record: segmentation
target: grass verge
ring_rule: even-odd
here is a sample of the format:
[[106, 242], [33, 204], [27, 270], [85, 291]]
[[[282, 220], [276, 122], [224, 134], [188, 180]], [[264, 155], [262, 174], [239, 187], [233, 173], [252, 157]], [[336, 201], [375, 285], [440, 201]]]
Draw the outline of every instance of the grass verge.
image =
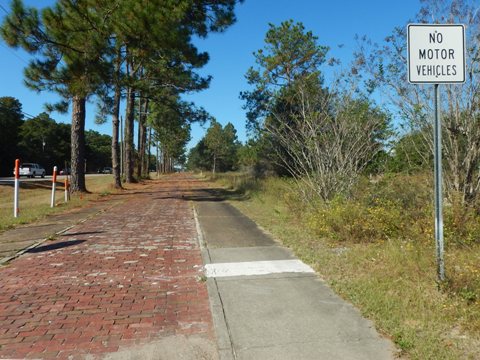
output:
[[86, 185], [90, 193], [84, 194], [75, 194], [71, 196], [71, 201], [64, 203], [64, 196], [63, 177], [59, 177], [57, 187], [55, 198], [56, 207], [50, 208], [51, 196], [51, 181], [47, 180], [38, 182], [22, 182], [19, 195], [19, 218], [13, 218], [13, 200], [14, 192], [13, 185], [0, 185], [0, 231], [6, 230], [14, 227], [20, 224], [26, 224], [42, 218], [49, 214], [53, 214], [84, 206], [90, 201], [115, 191], [112, 185], [113, 184], [112, 175], [86, 176]]
[[480, 286], [480, 248], [477, 243], [466, 246], [448, 246], [446, 254], [447, 274], [450, 280], [440, 288], [436, 282], [434, 241], [412, 241], [397, 233], [391, 237], [386, 236], [371, 242], [340, 241], [336, 236], [327, 237], [324, 232], [318, 232], [319, 220], [315, 222], [315, 229], [311, 225], [312, 210], [302, 205], [295, 193], [293, 184], [286, 180], [276, 179], [266, 179], [260, 182], [230, 174], [218, 176], [217, 181], [223, 186], [235, 188], [233, 179], [246, 190], [244, 198], [230, 202], [289, 247], [304, 261], [314, 267], [336, 292], [359, 308], [364, 315], [374, 321], [378, 330], [393, 340], [404, 356], [414, 359], [480, 359], [480, 304], [478, 290]]

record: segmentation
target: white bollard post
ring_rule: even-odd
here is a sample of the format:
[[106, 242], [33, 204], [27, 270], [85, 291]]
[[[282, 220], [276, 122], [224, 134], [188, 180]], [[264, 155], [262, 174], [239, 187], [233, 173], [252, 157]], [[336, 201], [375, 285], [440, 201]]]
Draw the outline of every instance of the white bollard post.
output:
[[16, 158], [15, 163], [15, 171], [14, 190], [14, 217], [17, 218], [19, 214], [19, 179], [20, 175], [19, 172], [19, 168], [20, 160]]
[[66, 175], [64, 184], [65, 188], [65, 202], [68, 202], [69, 200], [69, 188], [68, 179], [68, 175]]
[[55, 200], [56, 182], [57, 170], [57, 166], [54, 166], [52, 180], [52, 189], [51, 202], [51, 206], [52, 208], [55, 207]]

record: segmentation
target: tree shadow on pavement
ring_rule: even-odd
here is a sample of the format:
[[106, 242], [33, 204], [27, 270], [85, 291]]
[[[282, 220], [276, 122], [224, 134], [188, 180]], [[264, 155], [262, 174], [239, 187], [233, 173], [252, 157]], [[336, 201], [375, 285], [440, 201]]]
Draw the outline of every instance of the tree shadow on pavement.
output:
[[199, 189], [190, 190], [186, 191], [181, 194], [168, 194], [157, 196], [153, 199], [161, 200], [162, 199], [179, 199], [187, 201], [202, 202], [202, 201], [215, 202], [219, 202], [229, 200], [234, 200], [239, 201], [247, 199], [247, 195], [243, 192], [218, 188], [203, 188]]
[[84, 235], [97, 234], [104, 233], [104, 231], [91, 231], [87, 232], [79, 232], [71, 233], [67, 232], [60, 235], [65, 237], [68, 236], [73, 236]]
[[38, 253], [50, 251], [64, 248], [80, 244], [86, 241], [87, 240], [74, 240], [72, 241], [64, 241], [52, 244], [40, 246], [33, 248], [28, 250], [27, 253]]

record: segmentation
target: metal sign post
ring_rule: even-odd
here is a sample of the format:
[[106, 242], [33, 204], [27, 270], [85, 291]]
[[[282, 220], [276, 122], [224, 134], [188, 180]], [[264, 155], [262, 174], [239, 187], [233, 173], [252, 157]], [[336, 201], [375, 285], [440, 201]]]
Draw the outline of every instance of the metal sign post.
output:
[[410, 24], [407, 29], [408, 37], [408, 81], [413, 84], [434, 84], [434, 184], [435, 202], [435, 238], [438, 280], [441, 282], [445, 281], [444, 251], [443, 224], [442, 160], [442, 146], [441, 141], [442, 129], [440, 115], [440, 103], [439, 84], [465, 83], [465, 30], [464, 25], [458, 24]]
[[435, 242], [436, 246], [437, 268], [438, 279], [443, 282], [445, 279], [444, 256], [443, 220], [443, 202], [442, 179], [442, 159], [441, 124], [439, 102], [439, 84], [434, 84], [434, 109], [435, 113], [434, 134], [434, 159], [435, 205]]

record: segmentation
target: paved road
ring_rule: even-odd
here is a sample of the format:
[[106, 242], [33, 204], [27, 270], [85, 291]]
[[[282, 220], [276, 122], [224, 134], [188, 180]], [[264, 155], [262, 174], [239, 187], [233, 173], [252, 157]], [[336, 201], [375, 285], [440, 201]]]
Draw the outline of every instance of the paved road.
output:
[[[22, 182], [36, 182], [49, 181], [53, 180], [51, 175], [47, 175], [43, 178], [39, 177], [31, 178], [21, 177], [20, 180]], [[5, 184], [13, 184], [14, 180], [14, 177], [0, 177], [0, 185]], [[86, 174], [86, 177], [104, 176], [106, 174]], [[64, 175], [58, 175], [58, 178], [61, 182], [65, 177]]]
[[335, 295], [321, 279], [310, 268], [294, 257], [292, 253], [261, 231], [253, 222], [227, 203], [215, 201], [204, 201], [196, 203], [196, 208], [205, 246], [204, 257], [206, 263], [209, 289], [219, 344], [220, 358], [245, 360], [256, 359], [288, 360], [292, 359], [313, 360], [324, 359], [361, 360], [394, 359], [395, 347], [391, 342], [378, 334], [371, 323], [363, 318], [353, 306]]

